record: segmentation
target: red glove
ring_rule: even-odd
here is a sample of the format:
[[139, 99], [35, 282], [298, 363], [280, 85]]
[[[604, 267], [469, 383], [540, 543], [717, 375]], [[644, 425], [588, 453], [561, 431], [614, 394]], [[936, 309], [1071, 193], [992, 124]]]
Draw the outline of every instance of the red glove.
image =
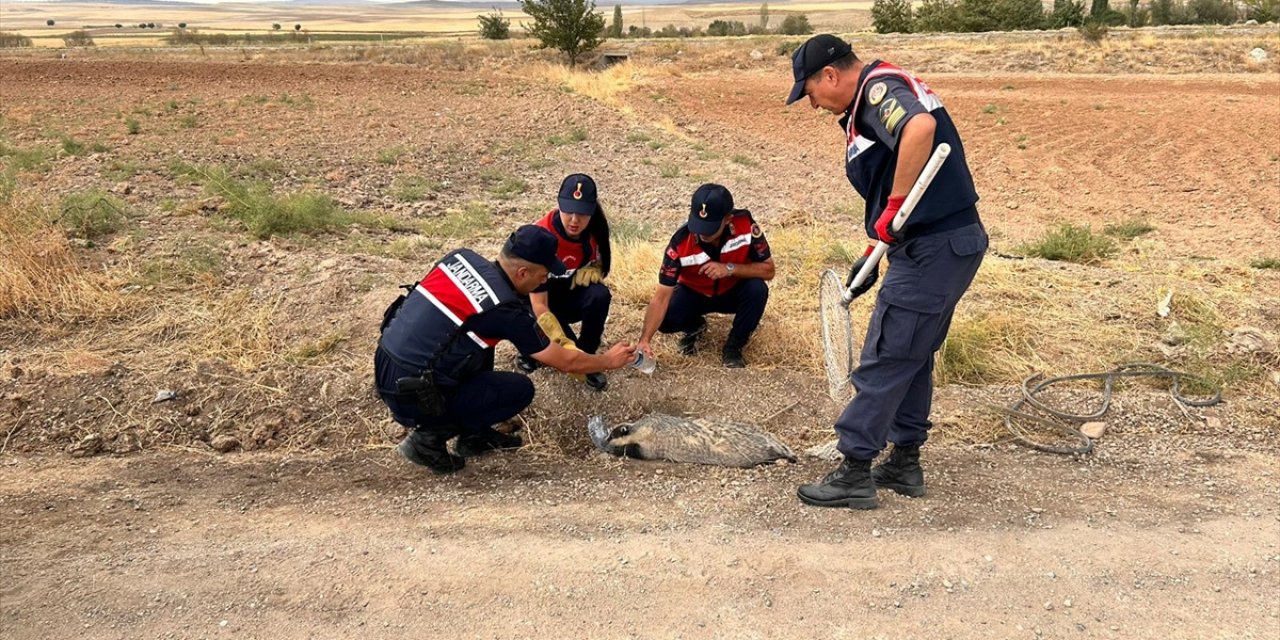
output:
[[886, 207], [874, 225], [879, 240], [891, 245], [901, 239], [900, 235], [896, 233], [892, 230], [892, 224], [894, 219], [898, 213], [905, 200], [905, 196], [889, 196]]

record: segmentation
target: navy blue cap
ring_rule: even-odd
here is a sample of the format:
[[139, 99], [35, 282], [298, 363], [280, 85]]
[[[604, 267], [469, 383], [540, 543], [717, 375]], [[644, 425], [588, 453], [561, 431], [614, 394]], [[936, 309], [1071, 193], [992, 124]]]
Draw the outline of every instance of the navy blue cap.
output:
[[732, 196], [728, 189], [718, 184], [709, 183], [701, 186], [694, 192], [691, 204], [691, 210], [687, 226], [691, 232], [700, 235], [711, 235], [718, 232], [724, 218], [732, 212], [734, 205]]
[[566, 271], [566, 267], [557, 257], [558, 240], [549, 230], [535, 225], [523, 225], [511, 234], [504, 245], [504, 252], [527, 261], [546, 267], [552, 275], [563, 275]]
[[562, 212], [589, 216], [594, 214], [598, 208], [597, 193], [597, 187], [593, 179], [585, 174], [574, 174], [565, 178], [561, 185], [558, 197], [558, 209]]
[[806, 79], [836, 61], [852, 53], [852, 46], [836, 36], [828, 34], [820, 34], [812, 37], [794, 51], [792, 60], [794, 84], [786, 103], [790, 105], [805, 96], [804, 84]]

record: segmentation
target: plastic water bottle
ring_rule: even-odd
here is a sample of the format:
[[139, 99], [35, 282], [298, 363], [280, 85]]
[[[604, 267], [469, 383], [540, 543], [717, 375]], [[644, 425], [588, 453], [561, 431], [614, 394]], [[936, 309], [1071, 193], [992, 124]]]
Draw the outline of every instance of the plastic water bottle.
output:
[[656, 361], [647, 355], [642, 350], [637, 350], [633, 361], [630, 366], [646, 374], [652, 374], [656, 367]]

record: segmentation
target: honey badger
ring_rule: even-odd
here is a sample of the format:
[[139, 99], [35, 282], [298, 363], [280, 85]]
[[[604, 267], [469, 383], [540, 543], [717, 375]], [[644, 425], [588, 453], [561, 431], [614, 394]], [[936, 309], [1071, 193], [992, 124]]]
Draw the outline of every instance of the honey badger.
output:
[[749, 467], [783, 459], [794, 462], [796, 458], [791, 450], [773, 436], [747, 424], [678, 417], [661, 414], [650, 414], [628, 424], [622, 424], [610, 429], [602, 416], [594, 416], [588, 420], [588, 430], [593, 444], [600, 450], [612, 455], [643, 459], [737, 467]]

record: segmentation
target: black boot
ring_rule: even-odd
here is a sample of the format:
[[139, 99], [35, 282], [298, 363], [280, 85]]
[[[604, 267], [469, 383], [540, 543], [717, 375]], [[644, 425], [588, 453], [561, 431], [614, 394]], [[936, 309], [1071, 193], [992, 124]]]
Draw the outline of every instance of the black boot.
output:
[[432, 431], [414, 430], [399, 444], [398, 450], [401, 455], [414, 464], [426, 467], [434, 473], [441, 475], [463, 470], [465, 464], [465, 459], [451, 454], [447, 451], [447, 440], [454, 435], [450, 432], [434, 430]]
[[595, 391], [604, 391], [608, 385], [608, 378], [604, 372], [585, 374], [585, 382], [586, 386]]
[[723, 347], [722, 354], [722, 364], [727, 368], [746, 368], [746, 363], [743, 357], [742, 351], [746, 344], [746, 340], [740, 340], [730, 336]]
[[487, 428], [481, 432], [466, 434], [459, 437], [455, 447], [457, 454], [466, 458], [473, 457], [493, 451], [516, 449], [524, 445], [521, 436], [499, 432], [491, 428]]
[[923, 497], [926, 492], [923, 472], [919, 462], [919, 445], [903, 446], [895, 444], [889, 457], [871, 470], [871, 476], [876, 485], [890, 489], [899, 494], [911, 497]]
[[530, 374], [534, 372], [540, 367], [540, 363], [534, 358], [521, 354], [517, 354], [515, 361], [517, 369], [526, 374]]
[[707, 331], [707, 324], [704, 317], [699, 319], [700, 324], [692, 330], [683, 333], [678, 342], [678, 350], [681, 355], [689, 356], [696, 355], [698, 338]]
[[849, 507], [855, 509], [873, 509], [878, 507], [875, 484], [870, 477], [871, 460], [857, 460], [846, 457], [838, 468], [825, 476], [820, 483], [803, 485], [798, 490], [798, 497], [806, 504], [824, 507]]

